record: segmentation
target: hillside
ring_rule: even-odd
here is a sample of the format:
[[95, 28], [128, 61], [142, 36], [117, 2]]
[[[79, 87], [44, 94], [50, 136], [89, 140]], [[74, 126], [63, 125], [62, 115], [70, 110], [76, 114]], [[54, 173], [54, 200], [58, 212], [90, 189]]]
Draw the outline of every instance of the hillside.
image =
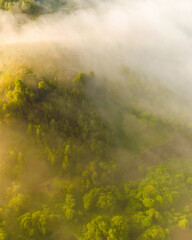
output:
[[[1, 87], [0, 115], [1, 119], [1, 175], [1, 239], [75, 239], [94, 240], [105, 239], [150, 239], [159, 240], [168, 239], [170, 230], [178, 226], [182, 228], [190, 226], [191, 216], [191, 152], [179, 154], [179, 139], [184, 139], [189, 146], [192, 140], [188, 130], [181, 124], [176, 124], [163, 120], [159, 117], [143, 111], [132, 104], [134, 99], [130, 98], [130, 103], [120, 107], [118, 99], [118, 87], [106, 84], [98, 85], [98, 79], [92, 74], [78, 73], [74, 79], [66, 78], [60, 79], [39, 79], [31, 69], [24, 68], [19, 78], [11, 75]], [[135, 86], [139, 89], [141, 85], [137, 82]], [[131, 83], [133, 77], [127, 80]]]
[[[43, 0], [36, 1], [30, 0], [0, 0], [0, 222], [0, 240], [190, 240], [192, 233], [192, 159], [191, 72], [190, 68], [191, 58], [190, 51], [186, 51], [186, 46], [191, 46], [188, 36], [190, 29], [184, 20], [180, 22], [175, 20], [173, 12], [177, 15], [177, 10], [186, 12], [186, 3], [179, 8], [174, 5], [174, 12], [171, 7], [161, 9], [161, 3], [150, 1], [146, 5], [141, 1], [101, 1]], [[173, 22], [178, 22], [177, 29]]]

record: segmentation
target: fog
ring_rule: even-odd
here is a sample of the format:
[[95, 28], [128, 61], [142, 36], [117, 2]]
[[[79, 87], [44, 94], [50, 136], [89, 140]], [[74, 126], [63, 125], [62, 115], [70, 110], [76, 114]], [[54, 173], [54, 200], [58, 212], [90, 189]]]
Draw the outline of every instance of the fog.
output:
[[[93, 71], [98, 77], [98, 85], [106, 80], [119, 84], [121, 95], [119, 101], [123, 101], [125, 105], [129, 100], [128, 96], [134, 94], [127, 84], [127, 79], [130, 74], [128, 70], [130, 69], [148, 86], [152, 85], [154, 89], [144, 92], [137, 93], [137, 104], [149, 111], [167, 118], [170, 116], [174, 118], [181, 117], [189, 122], [192, 120], [190, 112], [191, 107], [192, 73], [191, 62], [192, 50], [191, 46], [192, 42], [191, 36], [192, 32], [192, 17], [191, 2], [188, 0], [180, 1], [166, 0], [149, 1], [138, 0], [130, 1], [118, 0], [116, 1], [76, 1], [76, 6], [75, 10], [68, 12], [58, 11], [53, 14], [44, 14], [36, 19], [31, 19], [25, 15], [17, 13], [12, 13], [1, 11], [0, 18], [0, 64], [1, 72], [7, 71], [15, 73], [15, 65], [19, 70], [22, 65], [31, 66], [40, 76], [57, 77], [61, 78], [65, 75], [70, 77], [75, 75], [75, 73], [80, 71], [87, 72]], [[160, 98], [155, 103], [152, 99], [157, 96]], [[164, 93], [169, 90], [171, 94]], [[121, 72], [128, 72], [126, 75]], [[3, 75], [0, 79], [4, 79]]]
[[[1, 45], [7, 45], [8, 50], [10, 44], [19, 44], [23, 45], [31, 43], [38, 43], [42, 45], [48, 43], [51, 52], [51, 45], [53, 42], [58, 44], [64, 49], [68, 49], [76, 54], [80, 59], [81, 67], [88, 71], [92, 70], [104, 76], [113, 76], [117, 74], [120, 66], [128, 66], [138, 71], [159, 79], [171, 87], [174, 85], [187, 90], [191, 82], [192, 71], [191, 68], [191, 53], [192, 55], [191, 41], [192, 25], [191, 2], [187, 0], [181, 1], [164, 0], [150, 1], [116, 1], [103, 3], [99, 2], [93, 6], [77, 10], [69, 14], [57, 13], [53, 15], [43, 16], [34, 21], [26, 21], [18, 26], [18, 22], [25, 21], [20, 17], [7, 13], [1, 12], [0, 17], [0, 41]], [[33, 48], [29, 47], [28, 51], [33, 52]], [[15, 54], [13, 50], [11, 54]]]
[[[31, 66], [39, 76], [57, 77], [62, 78], [66, 75], [70, 77], [79, 71], [89, 72], [93, 70], [98, 79], [98, 84], [107, 81], [117, 84], [119, 93], [116, 102], [111, 103], [110, 116], [98, 95], [94, 96], [101, 109], [101, 113], [108, 121], [113, 119], [116, 115], [116, 110], [123, 105], [129, 105], [131, 101], [139, 107], [152, 113], [159, 114], [165, 118], [180, 119], [188, 122], [192, 121], [191, 113], [192, 67], [191, 69], [192, 43], [192, 17], [191, 2], [187, 0], [182, 1], [162, 0], [154, 1], [150, 0], [146, 1], [139, 0], [131, 1], [116, 0], [118, 1], [79, 1], [76, 9], [68, 13], [60, 11], [53, 14], [43, 14], [35, 20], [18, 13], [0, 12], [0, 54], [1, 82], [5, 81], [7, 74], [22, 76], [22, 66]], [[143, 86], [138, 91], [126, 84], [132, 72], [135, 78], [141, 78]]]
[[[0, 84], [2, 120], [0, 124], [0, 165], [1, 195], [5, 196], [0, 201], [2, 205], [7, 202], [5, 193], [8, 186], [20, 185], [21, 191], [28, 194], [43, 192], [42, 204], [50, 200], [54, 207], [57, 200], [57, 191], [60, 187], [57, 179], [66, 184], [72, 182], [76, 175], [80, 178], [89, 173], [89, 165], [101, 161], [97, 172], [96, 165], [90, 166], [92, 177], [99, 176], [100, 169], [109, 167], [114, 163], [107, 158], [114, 159], [115, 165], [110, 168], [117, 169], [115, 183], [129, 183], [129, 180], [140, 179], [144, 176], [148, 167], [166, 163], [171, 165], [170, 169], [179, 168], [183, 164], [190, 168], [192, 152], [191, 147], [191, 126], [192, 118], [191, 114], [192, 100], [192, 4], [190, 0], [130, 0], [96, 1], [76, 0], [71, 2], [77, 6], [70, 11], [59, 10], [50, 14], [41, 14], [37, 19], [18, 12], [12, 12], [0, 11]], [[86, 100], [78, 98], [79, 91], [84, 97], [84, 92], [73, 83], [75, 87], [70, 93], [71, 82], [66, 82], [66, 89], [61, 85], [51, 85], [48, 80], [58, 78], [58, 82], [71, 79], [80, 71], [87, 73], [94, 71], [89, 80], [94, 81], [84, 86], [86, 93], [94, 102], [93, 107], [86, 95]], [[89, 154], [89, 143], [91, 147], [106, 148], [106, 154], [96, 160]], [[18, 78], [29, 83], [34, 82], [34, 91], [31, 85], [25, 89], [25, 84], [18, 82]], [[3, 85], [12, 80], [16, 81], [13, 85], [8, 85], [6, 91], [1, 91]], [[89, 130], [91, 134], [95, 132], [95, 136], [80, 137]], [[81, 181], [74, 180], [75, 188], [78, 188]], [[66, 133], [68, 127], [75, 131], [74, 136], [70, 131]], [[46, 3], [47, 9], [52, 4], [51, 0]], [[81, 198], [88, 190], [88, 186], [83, 192]], [[34, 198], [34, 205], [39, 201]], [[69, 153], [69, 169], [68, 166], [68, 151]], [[72, 126], [74, 120], [77, 125]], [[112, 179], [110, 184], [115, 184]], [[190, 176], [186, 175], [185, 180]]]

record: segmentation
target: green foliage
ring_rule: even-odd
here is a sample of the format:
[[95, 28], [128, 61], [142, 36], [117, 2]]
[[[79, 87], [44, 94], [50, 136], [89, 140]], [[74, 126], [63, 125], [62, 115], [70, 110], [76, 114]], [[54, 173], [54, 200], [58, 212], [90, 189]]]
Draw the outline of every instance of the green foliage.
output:
[[108, 239], [113, 240], [122, 240], [126, 239], [128, 240], [129, 238], [129, 225], [128, 221], [125, 217], [121, 216], [114, 216], [111, 220], [111, 229], [109, 231], [109, 235]]
[[7, 240], [7, 235], [4, 229], [0, 228], [0, 240]]
[[87, 240], [91, 239], [98, 240], [124, 240], [129, 239], [129, 231], [128, 222], [124, 217], [120, 216], [114, 216], [110, 221], [106, 221], [103, 217], [99, 216], [95, 218], [89, 223], [88, 223], [84, 229], [84, 235], [83, 240]]
[[160, 226], [152, 226], [152, 227], [148, 229], [141, 235], [140, 239], [143, 240], [166, 240], [170, 239], [168, 237], [168, 231], [164, 231]]
[[20, 220], [20, 228], [22, 233], [19, 237], [19, 239], [43, 239], [47, 239], [47, 237], [49, 237], [51, 233], [51, 229], [53, 225], [53, 223], [57, 217], [57, 216], [52, 213], [51, 213], [49, 209], [45, 208], [46, 209], [41, 210], [31, 213], [27, 213], [20, 217], [19, 222]]
[[101, 216], [98, 216], [89, 223], [87, 225], [85, 228], [84, 233], [83, 240], [104, 240], [108, 238], [109, 225], [108, 224]]
[[93, 209], [95, 207], [100, 191], [101, 191], [100, 188], [93, 188], [89, 191], [91, 192], [86, 193], [83, 198], [84, 206], [85, 209], [88, 210]]
[[[54, 80], [38, 78], [30, 71], [34, 81], [28, 81], [21, 78], [11, 81], [1, 89], [0, 114], [0, 133], [2, 137], [0, 153], [0, 190], [2, 195], [0, 213], [0, 239], [40, 240], [49, 239], [117, 240], [164, 240], [169, 239], [169, 230], [175, 227], [184, 228], [192, 228], [192, 207], [190, 203], [192, 199], [191, 180], [192, 173], [189, 162], [182, 161], [181, 167], [175, 168], [176, 159], [160, 165], [146, 168], [149, 164], [143, 156], [147, 152], [162, 146], [162, 138], [166, 147], [168, 137], [171, 139], [177, 129], [157, 116], [130, 105], [126, 111], [115, 110], [111, 109], [111, 102], [115, 103], [116, 96], [111, 92], [112, 86], [99, 89], [95, 82], [93, 74], [87, 75], [80, 72], [74, 79]], [[191, 139], [184, 127], [178, 127], [178, 131], [192, 143]], [[131, 174], [135, 170], [140, 178], [131, 181]], [[90, 92], [98, 94], [102, 103], [97, 102], [95, 96], [91, 96]], [[102, 118], [104, 114], [109, 114], [108, 118]]]
[[71, 194], [67, 194], [65, 198], [65, 202], [63, 206], [63, 211], [65, 216], [67, 220], [72, 220], [75, 216], [76, 211], [75, 210], [75, 200]]
[[35, 1], [31, 0], [1, 0], [0, 3], [0, 9], [5, 10], [11, 11], [15, 11], [17, 12], [19, 10], [26, 14], [33, 15], [39, 15], [41, 10], [40, 7]]
[[98, 199], [97, 206], [100, 208], [109, 210], [114, 208], [116, 201], [116, 200], [112, 193], [110, 192], [106, 192], [108, 193], [102, 193], [100, 194]]

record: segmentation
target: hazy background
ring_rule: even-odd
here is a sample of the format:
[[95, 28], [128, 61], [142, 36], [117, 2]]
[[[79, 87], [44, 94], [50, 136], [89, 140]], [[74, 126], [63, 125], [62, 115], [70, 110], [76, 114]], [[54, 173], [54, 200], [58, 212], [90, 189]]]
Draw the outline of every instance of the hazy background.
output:
[[[104, 79], [121, 84], [122, 97], [125, 102], [130, 87], [126, 85], [126, 81], [128, 74], [124, 74], [129, 68], [141, 76], [146, 84], [150, 84], [150, 79], [157, 85], [155, 95], [158, 95], [158, 87], [161, 86], [169, 90], [178, 97], [174, 100], [170, 97], [166, 100], [163, 94], [163, 107], [161, 97], [159, 101], [159, 110], [156, 106], [150, 107], [152, 111], [159, 112], [160, 108], [167, 108], [164, 114], [174, 111], [181, 115], [185, 113], [191, 122], [191, 118], [189, 108], [191, 107], [192, 73], [191, 63], [192, 51], [191, 42], [192, 24], [192, 10], [190, 0], [178, 1], [167, 0], [147, 1], [140, 0], [128, 1], [119, 0], [115, 1], [76, 1], [76, 9], [70, 13], [57, 12], [53, 14], [44, 15], [35, 20], [30, 20], [24, 15], [1, 12], [0, 17], [0, 55], [1, 53], [0, 65], [2, 70], [15, 64], [31, 64], [35, 68], [50, 75], [50, 71], [54, 75], [62, 76], [64, 71], [70, 76], [75, 71], [94, 71], [98, 77], [104, 81]], [[153, 103], [149, 100], [147, 108]]]

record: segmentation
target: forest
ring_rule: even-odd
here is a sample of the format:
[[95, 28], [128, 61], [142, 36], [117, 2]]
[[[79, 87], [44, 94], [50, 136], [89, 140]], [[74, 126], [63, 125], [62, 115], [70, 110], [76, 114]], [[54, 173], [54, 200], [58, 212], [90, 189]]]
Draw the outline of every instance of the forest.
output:
[[39, 16], [42, 14], [52, 13], [53, 12], [59, 10], [63, 10], [64, 12], [68, 12], [74, 10], [78, 7], [78, 5], [75, 1], [59, 0], [0, 0], [0, 9], [12, 12], [21, 12], [30, 16], [35, 17]]
[[[95, 71], [81, 71], [80, 67], [72, 67], [69, 59], [62, 58], [66, 69], [62, 65], [58, 68], [56, 60], [62, 61], [54, 57], [47, 60], [52, 64], [42, 67], [36, 58], [39, 68], [33, 62], [8, 58], [4, 63], [0, 62], [0, 217], [0, 240], [183, 240], [189, 240], [185, 237], [175, 238], [179, 234], [192, 231], [192, 132], [191, 121], [188, 121], [190, 114], [184, 108], [190, 109], [191, 105], [185, 101], [183, 97], [159, 82], [155, 78], [151, 78], [126, 66], [122, 66], [119, 74], [124, 81], [115, 81], [112, 77], [108, 79]], [[50, 1], [47, 6], [44, 1], [34, 1], [30, 0], [18, 1], [0, 0], [1, 13], [7, 11], [30, 16], [30, 21], [35, 21], [39, 16], [49, 14], [62, 7], [66, 15], [78, 8], [75, 3], [64, 1]], [[186, 105], [180, 111], [180, 104]], [[26, 45], [28, 50], [34, 46]], [[6, 55], [10, 51], [6, 48]], [[17, 49], [15, 44], [12, 49]], [[0, 54], [4, 53], [2, 48]]]

